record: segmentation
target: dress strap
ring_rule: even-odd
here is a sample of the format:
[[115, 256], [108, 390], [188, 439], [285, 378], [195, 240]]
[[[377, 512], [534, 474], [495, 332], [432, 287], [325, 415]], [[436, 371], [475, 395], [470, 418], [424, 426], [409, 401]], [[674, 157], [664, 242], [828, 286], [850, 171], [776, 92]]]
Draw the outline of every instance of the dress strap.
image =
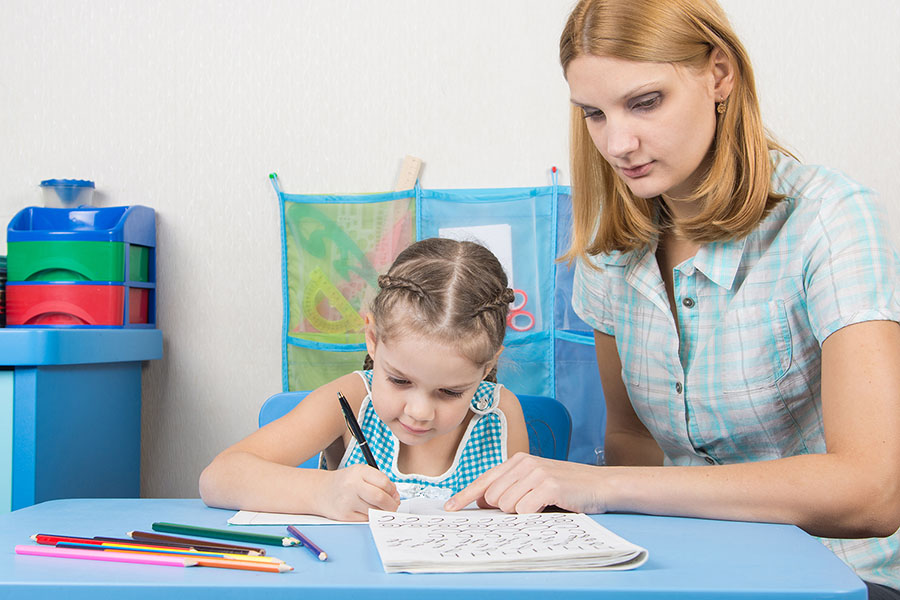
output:
[[475, 414], [483, 415], [491, 413], [495, 411], [499, 405], [500, 391], [503, 387], [502, 384], [482, 381], [479, 385], [470, 403], [470, 408]]
[[373, 379], [373, 370], [359, 370], [353, 372], [357, 374], [362, 378], [367, 391], [367, 395], [371, 395], [371, 387]]

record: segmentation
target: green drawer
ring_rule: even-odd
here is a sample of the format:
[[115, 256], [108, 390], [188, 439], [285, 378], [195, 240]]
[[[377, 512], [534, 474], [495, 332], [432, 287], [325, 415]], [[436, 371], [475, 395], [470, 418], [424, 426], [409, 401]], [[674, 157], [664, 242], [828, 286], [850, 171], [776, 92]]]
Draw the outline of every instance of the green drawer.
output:
[[[125, 282], [125, 244], [121, 242], [75, 241], [24, 241], [8, 243], [8, 281], [100, 281]], [[139, 281], [147, 281], [147, 268], [143, 268], [144, 279], [133, 279]], [[149, 262], [145, 256], [144, 262]], [[134, 273], [134, 268], [129, 270]]]

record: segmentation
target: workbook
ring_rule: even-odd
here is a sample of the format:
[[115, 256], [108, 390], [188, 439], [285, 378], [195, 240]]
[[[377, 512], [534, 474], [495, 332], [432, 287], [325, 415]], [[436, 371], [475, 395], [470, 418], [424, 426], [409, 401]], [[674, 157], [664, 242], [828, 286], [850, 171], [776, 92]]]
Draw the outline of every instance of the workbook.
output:
[[369, 523], [385, 572], [430, 573], [524, 571], [622, 570], [637, 568], [647, 561], [648, 551], [619, 537], [583, 513], [486, 514], [480, 512], [429, 515], [389, 512], [369, 509]]

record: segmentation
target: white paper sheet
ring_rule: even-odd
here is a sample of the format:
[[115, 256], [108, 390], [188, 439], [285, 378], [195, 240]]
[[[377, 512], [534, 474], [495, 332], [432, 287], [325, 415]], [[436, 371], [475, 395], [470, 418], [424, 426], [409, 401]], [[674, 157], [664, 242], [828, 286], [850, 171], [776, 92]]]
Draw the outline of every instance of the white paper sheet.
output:
[[508, 287], [513, 288], [513, 268], [512, 233], [510, 224], [494, 224], [463, 227], [447, 227], [439, 228], [438, 233], [439, 237], [463, 241], [475, 241], [489, 249], [498, 259], [507, 275]]
[[[232, 525], [306, 525], [329, 524], [365, 524], [365, 522], [356, 522], [338, 521], [314, 515], [304, 515], [245, 511], [239, 511], [227, 521]], [[397, 512], [402, 513], [410, 513], [430, 515], [439, 514], [451, 515], [460, 513], [448, 513], [442, 509], [444, 500], [419, 497], [402, 500]], [[502, 511], [494, 509], [479, 509], [474, 503], [461, 512], [466, 513], [474, 510], [481, 514], [503, 514]]]

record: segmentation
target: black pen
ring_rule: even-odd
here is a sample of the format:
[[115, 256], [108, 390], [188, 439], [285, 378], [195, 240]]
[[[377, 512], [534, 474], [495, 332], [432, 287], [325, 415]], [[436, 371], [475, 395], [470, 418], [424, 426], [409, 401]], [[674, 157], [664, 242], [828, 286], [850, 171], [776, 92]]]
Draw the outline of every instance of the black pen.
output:
[[338, 392], [338, 399], [344, 416], [351, 433], [356, 440], [363, 454], [368, 465], [378, 470], [378, 466], [359, 425], [346, 399], [341, 392]]

